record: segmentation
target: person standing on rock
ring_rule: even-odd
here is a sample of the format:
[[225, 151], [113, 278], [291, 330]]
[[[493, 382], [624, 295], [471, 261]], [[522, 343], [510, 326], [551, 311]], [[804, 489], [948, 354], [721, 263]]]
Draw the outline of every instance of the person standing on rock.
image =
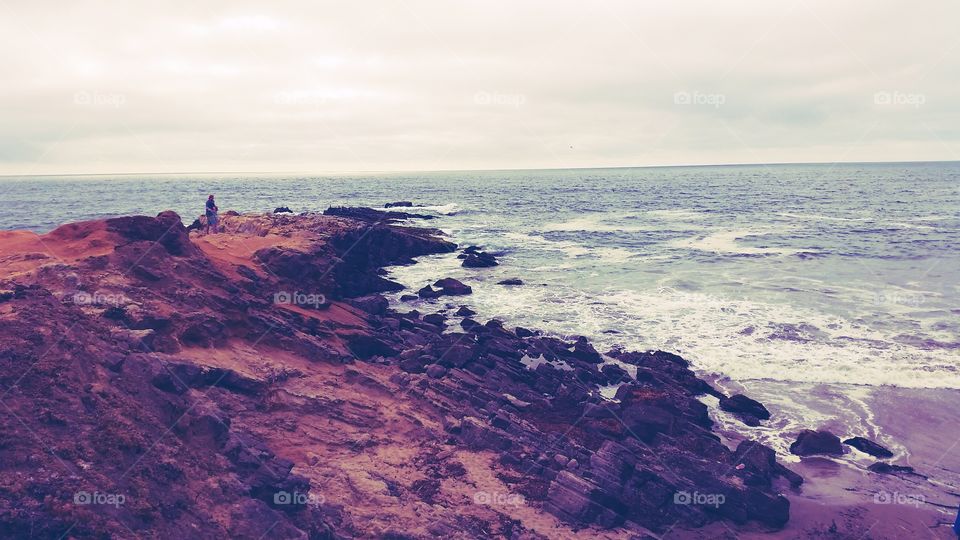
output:
[[218, 216], [218, 208], [215, 202], [214, 195], [210, 194], [206, 202], [206, 207], [205, 214], [207, 223], [206, 228], [206, 234], [210, 234], [211, 229], [212, 227], [214, 233], [218, 232], [218, 225], [219, 221]]

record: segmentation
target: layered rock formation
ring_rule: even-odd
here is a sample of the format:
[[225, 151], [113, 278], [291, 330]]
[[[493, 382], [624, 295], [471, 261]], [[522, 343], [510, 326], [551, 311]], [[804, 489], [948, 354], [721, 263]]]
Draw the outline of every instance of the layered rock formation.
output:
[[[701, 395], [717, 395], [681, 358], [667, 353], [597, 352], [586, 339], [566, 341], [524, 329], [508, 330], [498, 323], [394, 312], [377, 292], [400, 289], [379, 269], [426, 254], [450, 252], [457, 248], [433, 230], [395, 226], [388, 215], [336, 211], [327, 216], [278, 214], [223, 216], [224, 234], [191, 237], [173, 212], [66, 225], [48, 234], [0, 233], [0, 434], [0, 536], [44, 538], [262, 538], [378, 537], [383, 538], [626, 538], [700, 526], [722, 520], [732, 527], [779, 528], [788, 520], [789, 504], [779, 491], [800, 482], [765, 446], [745, 441], [731, 450], [715, 435]], [[598, 386], [619, 383], [615, 401], [602, 398]], [[737, 398], [732, 402], [759, 416], [753, 403]], [[450, 280], [437, 287], [469, 293]]]

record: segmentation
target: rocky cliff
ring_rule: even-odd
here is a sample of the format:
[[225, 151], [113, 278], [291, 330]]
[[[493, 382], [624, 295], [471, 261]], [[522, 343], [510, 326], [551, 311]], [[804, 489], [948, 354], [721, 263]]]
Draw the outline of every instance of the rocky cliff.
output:
[[[463, 310], [457, 318], [392, 311], [379, 293], [401, 287], [384, 276], [382, 266], [410, 263], [415, 256], [456, 250], [437, 230], [400, 226], [375, 214], [339, 211], [326, 215], [226, 215], [222, 235], [191, 236], [174, 213], [68, 224], [42, 236], [22, 231], [0, 234], [0, 536], [42, 538], [566, 538], [630, 538], [723, 523], [732, 529], [768, 530], [785, 525], [790, 503], [778, 493], [802, 480], [777, 463], [772, 450], [749, 441], [729, 449], [714, 433], [702, 396], [718, 393], [694, 375], [682, 358], [663, 352], [596, 351], [586, 339], [566, 341], [530, 330], [471, 320]], [[619, 384], [615, 400], [602, 398], [597, 388]]]

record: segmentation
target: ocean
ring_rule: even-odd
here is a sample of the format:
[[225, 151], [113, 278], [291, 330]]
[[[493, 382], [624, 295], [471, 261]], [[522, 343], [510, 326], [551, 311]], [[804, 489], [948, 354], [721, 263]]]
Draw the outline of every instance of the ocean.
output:
[[[392, 277], [414, 290], [441, 277], [456, 277], [473, 286], [475, 293], [463, 301], [488, 318], [569, 336], [586, 335], [602, 350], [618, 345], [631, 350], [661, 349], [679, 353], [720, 386], [773, 388], [814, 389], [820, 384], [842, 389], [850, 416], [869, 415], [857, 409], [873, 387], [960, 389], [960, 163], [937, 163], [773, 165], [321, 175], [249, 175], [229, 174], [36, 177], [0, 179], [0, 229], [47, 231], [64, 222], [173, 209], [188, 223], [201, 214], [207, 193], [215, 193], [221, 210], [266, 211], [285, 205], [296, 211], [320, 211], [332, 205], [383, 207], [384, 203], [408, 199], [439, 218], [423, 224], [443, 229], [455, 242], [497, 253], [502, 265], [491, 269], [465, 269], [454, 255], [427, 256], [419, 265], [391, 268]], [[769, 391], [763, 397], [785, 413], [777, 432], [813, 427], [827, 416], [802, 398]], [[524, 280], [524, 286], [502, 286], [496, 282], [513, 276]]]

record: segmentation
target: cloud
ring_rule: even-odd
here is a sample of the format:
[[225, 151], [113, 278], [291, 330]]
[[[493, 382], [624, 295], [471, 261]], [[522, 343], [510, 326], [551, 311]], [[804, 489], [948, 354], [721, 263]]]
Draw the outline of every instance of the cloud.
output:
[[797, 161], [959, 159], [957, 106], [950, 90], [960, 83], [960, 40], [952, 26], [960, 12], [958, 4], [939, 0], [916, 7], [856, 0], [839, 4], [818, 0], [787, 2], [539, 2], [407, 0], [400, 2], [277, 2], [261, 5], [232, 2], [108, 3], [82, 0], [66, 4], [41, 1], [7, 1], [0, 25], [0, 69], [5, 74], [0, 96], [0, 174], [142, 171], [305, 171], [554, 167]]

